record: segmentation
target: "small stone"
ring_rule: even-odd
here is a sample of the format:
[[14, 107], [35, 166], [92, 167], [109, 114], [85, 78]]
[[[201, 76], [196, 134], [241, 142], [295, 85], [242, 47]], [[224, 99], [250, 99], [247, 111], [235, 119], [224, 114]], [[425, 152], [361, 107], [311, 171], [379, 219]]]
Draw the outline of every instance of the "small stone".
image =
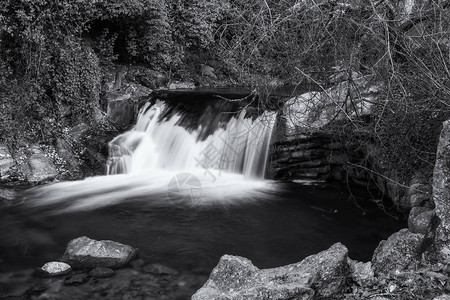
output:
[[150, 264], [143, 267], [142, 271], [146, 273], [154, 274], [159, 275], [177, 275], [178, 273], [178, 271], [164, 265], [155, 263], [156, 264]]
[[46, 277], [50, 277], [61, 276], [66, 275], [70, 273], [72, 269], [70, 265], [63, 262], [47, 262], [47, 263], [43, 265], [40, 269], [37, 270], [37, 275]]
[[450, 300], [450, 295], [444, 294], [440, 296], [434, 298], [433, 300]]
[[92, 277], [101, 278], [105, 278], [110, 277], [114, 275], [114, 270], [109, 268], [103, 267], [96, 267], [89, 272], [89, 276]]
[[88, 275], [85, 273], [79, 273], [71, 276], [70, 277], [63, 282], [67, 285], [79, 285], [84, 283], [88, 281]]

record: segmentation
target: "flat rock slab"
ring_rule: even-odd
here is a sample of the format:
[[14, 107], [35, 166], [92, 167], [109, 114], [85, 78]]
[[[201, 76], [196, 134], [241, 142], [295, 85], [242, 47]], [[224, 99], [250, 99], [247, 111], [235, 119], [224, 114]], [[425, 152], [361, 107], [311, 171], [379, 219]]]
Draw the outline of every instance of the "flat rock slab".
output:
[[116, 242], [108, 240], [97, 241], [84, 236], [75, 239], [69, 242], [65, 252], [61, 260], [69, 264], [73, 267], [83, 269], [99, 267], [114, 268], [124, 267], [129, 262], [137, 255], [138, 251], [136, 248]]
[[308, 257], [299, 263], [271, 269], [258, 269], [250, 260], [238, 256], [224, 255], [212, 272], [207, 282], [191, 299], [195, 300], [220, 299], [226, 300], [249, 299], [314, 299], [318, 297], [327, 298], [341, 294], [349, 272], [349, 267], [347, 261], [348, 248], [338, 243], [333, 245], [329, 249]]

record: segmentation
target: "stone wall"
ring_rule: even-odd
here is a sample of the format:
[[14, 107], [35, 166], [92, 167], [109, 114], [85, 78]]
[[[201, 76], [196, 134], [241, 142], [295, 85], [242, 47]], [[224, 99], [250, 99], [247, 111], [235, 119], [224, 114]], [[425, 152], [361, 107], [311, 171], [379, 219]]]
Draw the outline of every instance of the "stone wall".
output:
[[[430, 187], [431, 183], [418, 172], [410, 182], [402, 182], [400, 174], [401, 170], [395, 170], [390, 166], [383, 163], [380, 159], [380, 150], [364, 130], [364, 126], [354, 125], [363, 122], [370, 114], [371, 105], [379, 100], [381, 87], [379, 82], [375, 81], [371, 76], [356, 76], [351, 80], [338, 83], [326, 90], [318, 92], [309, 92], [287, 100], [282, 110], [279, 114], [272, 139], [269, 160], [266, 177], [275, 179], [296, 180], [334, 180], [344, 182], [350, 182], [380, 190], [383, 194], [388, 196], [402, 210], [408, 210], [414, 207], [421, 207], [415, 210], [413, 220], [425, 211], [425, 207], [432, 210]], [[347, 133], [342, 133], [344, 122], [347, 126]], [[336, 132], [335, 127], [340, 128], [341, 132]]]

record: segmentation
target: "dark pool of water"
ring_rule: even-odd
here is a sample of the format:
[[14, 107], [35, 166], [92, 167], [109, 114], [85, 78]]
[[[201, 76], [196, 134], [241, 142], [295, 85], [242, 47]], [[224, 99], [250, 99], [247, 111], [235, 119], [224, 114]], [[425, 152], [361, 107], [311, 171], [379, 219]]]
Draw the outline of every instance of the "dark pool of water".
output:
[[365, 261], [370, 260], [373, 251], [380, 241], [405, 225], [403, 220], [398, 220], [386, 214], [370, 201], [371, 197], [363, 188], [352, 188], [350, 192], [347, 186], [339, 184], [306, 185], [293, 183], [278, 183], [275, 199], [254, 201], [225, 206], [192, 206], [154, 205], [150, 195], [148, 201], [130, 199], [125, 203], [89, 211], [47, 216], [43, 210], [31, 209], [22, 204], [0, 209], [0, 272], [40, 266], [47, 261], [56, 259], [62, 255], [68, 240], [84, 235], [96, 239], [111, 239], [139, 248], [141, 257], [148, 262], [158, 262], [183, 270], [199, 270], [209, 273], [223, 254], [239, 255], [251, 259], [256, 266], [263, 268], [279, 266], [300, 261], [307, 256], [326, 249], [334, 243], [339, 241], [348, 247], [350, 258]]

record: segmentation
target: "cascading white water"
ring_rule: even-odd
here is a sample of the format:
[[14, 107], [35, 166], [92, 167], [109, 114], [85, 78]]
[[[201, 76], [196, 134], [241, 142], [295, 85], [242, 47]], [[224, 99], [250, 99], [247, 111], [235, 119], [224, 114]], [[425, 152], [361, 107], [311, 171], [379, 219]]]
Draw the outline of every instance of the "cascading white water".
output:
[[200, 132], [205, 131], [200, 127], [193, 131], [189, 131], [178, 124], [182, 116], [176, 115], [160, 120], [166, 106], [159, 100], [154, 106], [147, 105], [141, 110], [136, 125], [130, 130], [118, 136], [110, 142], [110, 155], [107, 167], [107, 176], [90, 177], [80, 181], [63, 182], [44, 186], [33, 189], [28, 204], [37, 206], [58, 204], [55, 208], [47, 208], [47, 212], [58, 213], [68, 211], [92, 209], [122, 202], [144, 200], [151, 205], [166, 205], [170, 203], [185, 205], [196, 205], [214, 203], [223, 205], [245, 201], [257, 201], [270, 198], [267, 192], [273, 188], [270, 181], [263, 180], [271, 133], [275, 120], [275, 113], [267, 112], [256, 118], [245, 118], [245, 111], [232, 118], [203, 140], [199, 139]]
[[178, 125], [181, 115], [176, 115], [167, 120], [159, 121], [160, 116], [165, 108], [163, 102], [158, 102], [151, 107], [146, 106], [141, 110], [135, 128], [115, 138], [110, 144], [110, 157], [107, 170], [108, 175], [121, 174], [134, 174], [157, 169], [180, 171], [188, 171], [201, 168], [210, 175], [214, 181], [220, 176], [222, 171], [243, 174], [247, 178], [263, 178], [264, 174], [270, 138], [275, 120], [275, 112], [266, 112], [254, 119], [245, 118], [245, 111], [241, 112], [238, 117], [232, 117], [224, 128], [219, 128], [203, 141], [199, 141], [199, 133], [201, 129], [191, 132]]

